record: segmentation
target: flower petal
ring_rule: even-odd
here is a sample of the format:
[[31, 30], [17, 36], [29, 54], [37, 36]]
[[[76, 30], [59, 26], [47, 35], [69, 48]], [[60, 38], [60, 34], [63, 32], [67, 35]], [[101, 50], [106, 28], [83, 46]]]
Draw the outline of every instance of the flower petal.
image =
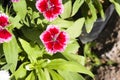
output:
[[36, 5], [36, 9], [37, 7], [38, 11], [42, 13], [46, 11], [48, 7], [47, 2], [47, 0], [37, 0]]
[[57, 40], [54, 44], [54, 47], [53, 48], [55, 53], [58, 52], [63, 52], [64, 50], [64, 45], [61, 45]]
[[54, 42], [47, 42], [49, 43], [45, 43], [46, 50], [50, 53], [54, 53], [53, 48]]
[[62, 4], [62, 0], [50, 0], [51, 3], [56, 6], [61, 6]]
[[0, 31], [0, 43], [9, 42], [11, 40], [12, 36], [7, 30], [3, 29], [1, 30]]
[[68, 41], [69, 40], [68, 35], [67, 33], [62, 31], [62, 33], [61, 31], [56, 40], [61, 44], [64, 45], [66, 45]]
[[[50, 32], [46, 31], [44, 32], [40, 35], [40, 39], [43, 40], [41, 41], [45, 43], [51, 41], [52, 40], [52, 36], [51, 36]], [[44, 36], [45, 36], [45, 37], [44, 38]]]
[[3, 13], [0, 13], [0, 26], [4, 28], [6, 26], [9, 24], [8, 17], [8, 16]]
[[53, 21], [56, 17], [57, 19], [57, 15], [53, 14], [53, 11], [51, 10], [49, 10], [43, 13], [43, 14], [46, 19], [50, 21]]
[[58, 6], [60, 7], [54, 7], [53, 14], [58, 16], [59, 14], [63, 13], [63, 6]]
[[53, 25], [49, 25], [47, 28], [47, 31], [49, 31], [52, 37], [53, 37], [60, 32], [59, 28], [57, 26]]

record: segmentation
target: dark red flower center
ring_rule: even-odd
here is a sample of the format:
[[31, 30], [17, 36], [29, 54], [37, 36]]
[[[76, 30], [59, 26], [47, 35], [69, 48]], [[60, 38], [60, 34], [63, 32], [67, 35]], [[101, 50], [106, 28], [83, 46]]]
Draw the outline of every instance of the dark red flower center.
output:
[[53, 3], [52, 4], [50, 0], [48, 0], [47, 5], [48, 6], [47, 11], [53, 9], [55, 5]]

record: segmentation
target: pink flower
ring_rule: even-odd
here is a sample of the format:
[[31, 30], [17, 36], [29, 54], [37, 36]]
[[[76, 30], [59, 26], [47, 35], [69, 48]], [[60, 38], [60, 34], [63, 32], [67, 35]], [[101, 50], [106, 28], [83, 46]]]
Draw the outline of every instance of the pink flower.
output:
[[46, 30], [46, 31], [43, 32], [40, 36], [40, 38], [44, 45], [45, 45], [46, 49], [49, 53], [53, 53], [53, 54], [57, 52], [63, 52], [67, 44], [68, 40], [68, 36], [66, 32], [62, 31], [60, 31], [60, 30], [57, 26], [53, 25], [49, 25]]
[[62, 12], [63, 13], [64, 8], [62, 2], [62, 0], [37, 0], [36, 5], [36, 7], [41, 14], [42, 12], [44, 16], [47, 20], [51, 21], [58, 17], [58, 14], [59, 16]]
[[1, 29], [0, 32], [0, 43], [9, 42], [11, 40], [12, 36], [6, 29]]
[[12, 36], [5, 28], [9, 23], [8, 18], [8, 16], [2, 13], [0, 13], [0, 43], [2, 43], [7, 42], [11, 40]]
[[13, 2], [19, 2], [21, 0], [10, 0]]
[[7, 26], [9, 24], [8, 17], [8, 16], [2, 13], [0, 13], [0, 26], [3, 27]]

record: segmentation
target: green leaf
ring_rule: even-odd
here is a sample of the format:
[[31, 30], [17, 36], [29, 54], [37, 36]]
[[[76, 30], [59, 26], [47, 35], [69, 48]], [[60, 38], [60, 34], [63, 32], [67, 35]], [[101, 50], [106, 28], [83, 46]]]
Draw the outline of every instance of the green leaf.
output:
[[70, 61], [66, 61], [62, 59], [53, 59], [55, 60], [51, 60], [51, 61], [46, 67], [46, 68], [58, 70], [65, 71], [77, 72], [87, 74], [91, 76], [92, 77], [94, 77], [94, 75], [88, 70], [83, 66], [81, 64], [74, 62]]
[[22, 20], [25, 16], [27, 12], [27, 7], [26, 0], [20, 0], [19, 2], [15, 3], [13, 3], [13, 7], [15, 11], [17, 14], [18, 15], [19, 15]]
[[44, 71], [46, 79], [47, 80], [51, 80], [50, 75], [48, 71], [49, 70], [45, 68]]
[[77, 12], [81, 6], [84, 2], [84, 0], [75, 0], [74, 5], [73, 3], [72, 15], [70, 16], [74, 16]]
[[27, 77], [25, 80], [36, 80], [33, 70]]
[[120, 0], [116, 0], [116, 3], [117, 1], [120, 5]]
[[73, 21], [69, 21], [58, 18], [57, 19], [51, 22], [51, 24], [59, 26], [61, 28], [69, 28], [73, 23]]
[[56, 71], [49, 69], [48, 70], [52, 77], [52, 80], [65, 80], [60, 76], [62, 75], [59, 75]]
[[37, 27], [27, 27], [25, 26], [21, 28], [23, 35], [29, 40], [35, 43], [36, 43], [40, 44], [41, 42], [40, 43], [40, 38], [39, 37], [42, 31], [43, 30], [41, 30]]
[[70, 61], [74, 61], [79, 63], [83, 65], [85, 65], [85, 57], [75, 54], [69, 53], [63, 53], [64, 57], [68, 59]]
[[105, 16], [102, 5], [99, 0], [95, 0], [92, 2], [96, 3], [93, 5], [95, 6], [97, 10], [100, 14], [103, 19], [105, 19]]
[[4, 10], [2, 6], [3, 4], [3, 0], [0, 0], [0, 11], [4, 12]]
[[22, 39], [19, 38], [19, 40], [23, 48], [27, 54], [29, 59], [30, 59], [31, 62], [36, 62], [36, 59], [41, 56], [42, 56], [42, 54], [38, 46], [37, 45], [33, 47], [26, 41]]
[[24, 63], [20, 65], [21, 66], [17, 69], [18, 70], [11, 75], [12, 78], [15, 77], [15, 80], [24, 80], [25, 77], [27, 73], [26, 69], [23, 67], [29, 62], [24, 62]]
[[77, 41], [75, 41], [73, 42], [68, 44], [64, 52], [65, 53], [71, 53], [76, 54], [80, 46], [79, 45]]
[[95, 8], [91, 0], [88, 2], [86, 1], [90, 10], [91, 14], [91, 17], [88, 16], [86, 20], [85, 21], [86, 29], [89, 34], [92, 29], [95, 21], [96, 21], [97, 17], [96, 9]]
[[60, 16], [64, 19], [69, 18], [71, 16], [72, 8], [72, 0], [63, 0], [64, 2], [63, 1], [64, 6], [64, 10], [62, 14]]
[[59, 74], [65, 79], [63, 80], [85, 80], [81, 75], [75, 72], [63, 71], [58, 70]]
[[13, 73], [15, 70], [17, 65], [18, 57], [18, 53], [19, 49], [18, 51], [18, 45], [16, 40], [14, 36], [12, 36], [12, 40], [10, 42], [6, 43], [3, 44], [3, 48], [5, 56], [7, 63], [8, 64], [12, 64], [10, 68], [11, 72]]
[[116, 10], [120, 17], [120, 4], [114, 0], [110, 0], [110, 2], [114, 4]]
[[[4, 58], [0, 58], [0, 65], [4, 65], [6, 64], [6, 59]], [[3, 54], [3, 56], [4, 56], [4, 55]], [[4, 67], [5, 66], [3, 66], [3, 67]], [[10, 67], [9, 68], [10, 70]]]
[[12, 64], [8, 64], [4, 65], [1, 69], [2, 70], [9, 70]]
[[43, 70], [41, 69], [36, 69], [36, 73], [38, 77], [39, 80], [46, 80], [46, 77]]
[[18, 15], [14, 17], [10, 17], [10, 21], [13, 26], [13, 29], [15, 27], [19, 28], [22, 27], [22, 23], [21, 25], [19, 22], [21, 19], [19, 15]]
[[74, 39], [80, 35], [82, 31], [82, 28], [84, 24], [85, 19], [83, 18], [78, 19], [77, 21], [75, 21], [73, 25], [66, 30], [66, 33], [67, 31], [71, 39]]

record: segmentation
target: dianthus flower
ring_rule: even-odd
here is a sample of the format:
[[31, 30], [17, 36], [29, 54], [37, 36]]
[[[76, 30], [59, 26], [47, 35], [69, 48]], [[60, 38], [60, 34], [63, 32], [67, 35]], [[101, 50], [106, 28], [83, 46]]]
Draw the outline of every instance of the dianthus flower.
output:
[[41, 14], [42, 12], [44, 16], [47, 20], [51, 21], [58, 17], [58, 14], [59, 16], [62, 12], [63, 13], [64, 8], [62, 2], [62, 0], [37, 0], [36, 5], [36, 7]]
[[2, 13], [0, 13], [0, 26], [3, 27], [7, 26], [9, 24], [8, 17], [8, 16]]
[[19, 2], [21, 0], [10, 0], [13, 2]]
[[53, 25], [49, 25], [46, 30], [46, 31], [43, 32], [40, 36], [40, 38], [44, 45], [45, 45], [46, 49], [49, 53], [53, 53], [53, 54], [57, 52], [63, 52], [67, 44], [68, 40], [68, 36], [66, 32], [62, 31], [60, 31], [60, 30], [57, 26]]
[[12, 36], [5, 28], [9, 23], [8, 18], [8, 16], [2, 13], [0, 13], [0, 43], [7, 42], [11, 40]]
[[0, 73], [0, 80], [10, 80], [10, 76], [8, 71], [4, 70], [1, 70]]

